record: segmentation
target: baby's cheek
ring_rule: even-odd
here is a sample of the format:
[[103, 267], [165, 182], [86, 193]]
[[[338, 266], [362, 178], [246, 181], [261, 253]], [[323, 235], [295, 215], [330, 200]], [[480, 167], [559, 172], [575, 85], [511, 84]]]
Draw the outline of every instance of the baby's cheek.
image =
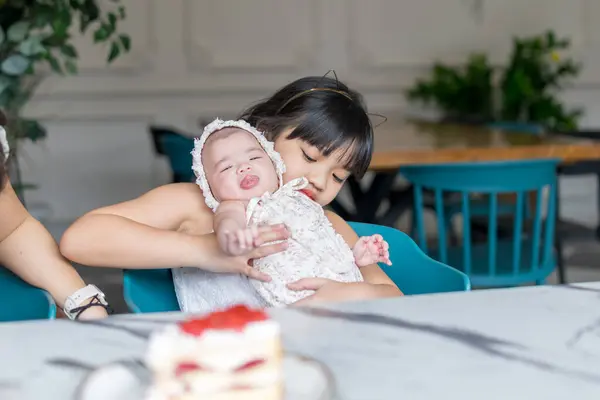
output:
[[237, 199], [239, 196], [237, 182], [233, 182], [233, 184], [230, 180], [224, 179], [211, 187], [211, 190], [217, 197], [220, 201]]

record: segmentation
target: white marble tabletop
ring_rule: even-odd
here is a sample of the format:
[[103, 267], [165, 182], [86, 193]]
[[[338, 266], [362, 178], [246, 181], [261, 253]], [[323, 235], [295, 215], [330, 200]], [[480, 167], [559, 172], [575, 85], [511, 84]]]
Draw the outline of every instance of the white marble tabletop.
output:
[[[419, 399], [596, 399], [600, 398], [600, 282], [565, 286], [534, 287], [412, 297], [324, 306], [319, 308], [275, 310], [272, 315], [282, 323], [285, 349], [319, 359], [331, 369], [335, 377], [340, 400]], [[0, 324], [0, 400], [25, 398], [68, 399], [85, 371], [112, 361], [143, 356], [149, 332], [170, 320], [181, 318], [182, 314], [149, 314], [140, 316], [116, 316], [94, 323], [51, 321]]]

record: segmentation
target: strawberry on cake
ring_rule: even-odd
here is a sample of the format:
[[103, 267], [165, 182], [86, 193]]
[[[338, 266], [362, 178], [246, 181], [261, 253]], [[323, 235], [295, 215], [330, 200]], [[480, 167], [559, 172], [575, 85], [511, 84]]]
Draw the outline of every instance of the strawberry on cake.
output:
[[262, 310], [253, 310], [241, 305], [198, 318], [193, 318], [171, 325], [151, 336], [146, 361], [154, 376], [154, 380], [148, 398], [152, 400], [190, 400], [195, 399], [218, 400], [254, 399], [267, 400], [280, 400], [283, 396], [282, 371], [282, 352], [279, 325]]

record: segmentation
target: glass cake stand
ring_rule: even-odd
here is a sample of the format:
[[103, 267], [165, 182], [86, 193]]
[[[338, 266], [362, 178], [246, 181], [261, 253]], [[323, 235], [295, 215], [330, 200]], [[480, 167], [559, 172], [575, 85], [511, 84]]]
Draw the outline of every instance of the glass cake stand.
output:
[[[148, 388], [151, 382], [151, 376], [149, 371], [140, 361], [130, 360], [125, 360], [104, 365], [87, 374], [77, 389], [75, 399], [80, 400], [104, 400], [108, 399], [121, 400], [144, 400]], [[298, 354], [286, 354], [283, 359], [283, 364], [285, 395], [284, 400], [335, 400], [335, 383], [332, 372], [325, 365], [318, 361]]]

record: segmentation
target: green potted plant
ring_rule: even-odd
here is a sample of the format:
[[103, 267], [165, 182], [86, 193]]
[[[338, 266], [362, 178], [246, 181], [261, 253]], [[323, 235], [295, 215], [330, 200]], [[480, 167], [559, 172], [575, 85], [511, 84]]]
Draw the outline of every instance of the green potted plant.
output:
[[493, 86], [492, 82], [493, 76], [493, 70], [485, 54], [472, 54], [464, 66], [451, 66], [438, 62], [434, 64], [430, 78], [418, 80], [406, 93], [407, 97], [410, 101], [419, 101], [429, 105], [433, 105], [444, 112], [444, 120], [481, 123], [492, 119], [493, 107]]
[[[558, 96], [561, 90], [579, 74], [581, 66], [572, 60], [561, 56], [570, 46], [569, 39], [557, 38], [553, 32], [549, 31], [544, 34], [522, 38], [515, 38], [509, 59], [505, 67], [495, 69], [489, 64], [485, 55], [479, 54], [472, 55], [464, 66], [453, 67], [439, 63], [435, 64], [429, 78], [419, 80], [405, 93], [409, 101], [416, 101], [436, 106], [444, 115], [443, 121], [488, 123], [497, 121], [536, 124], [547, 130], [575, 130], [582, 110], [569, 110], [560, 100]], [[499, 78], [496, 85], [495, 75]]]
[[104, 2], [97, 0], [0, 0], [0, 106], [8, 116], [7, 130], [12, 153], [10, 170], [16, 179], [15, 188], [24, 201], [23, 192], [28, 186], [21, 181], [17, 153], [21, 139], [36, 141], [46, 136], [46, 130], [38, 121], [22, 117], [22, 109], [31, 98], [39, 84], [48, 73], [67, 74], [77, 74], [78, 51], [73, 44], [73, 34], [85, 34], [92, 30], [94, 43], [108, 45], [107, 63], [111, 62], [130, 49], [130, 37], [118, 31], [118, 25], [126, 16], [126, 10], [119, 0]]
[[582, 113], [581, 110], [569, 110], [559, 101], [558, 94], [572, 79], [577, 77], [581, 69], [580, 65], [568, 58], [564, 58], [560, 55], [570, 47], [570, 41], [566, 38], [557, 38], [553, 32], [549, 31], [542, 35], [514, 39], [512, 52], [507, 66], [503, 73], [500, 85], [501, 100], [499, 118], [503, 120], [528, 122], [535, 123], [552, 130], [577, 130], [577, 122]]

